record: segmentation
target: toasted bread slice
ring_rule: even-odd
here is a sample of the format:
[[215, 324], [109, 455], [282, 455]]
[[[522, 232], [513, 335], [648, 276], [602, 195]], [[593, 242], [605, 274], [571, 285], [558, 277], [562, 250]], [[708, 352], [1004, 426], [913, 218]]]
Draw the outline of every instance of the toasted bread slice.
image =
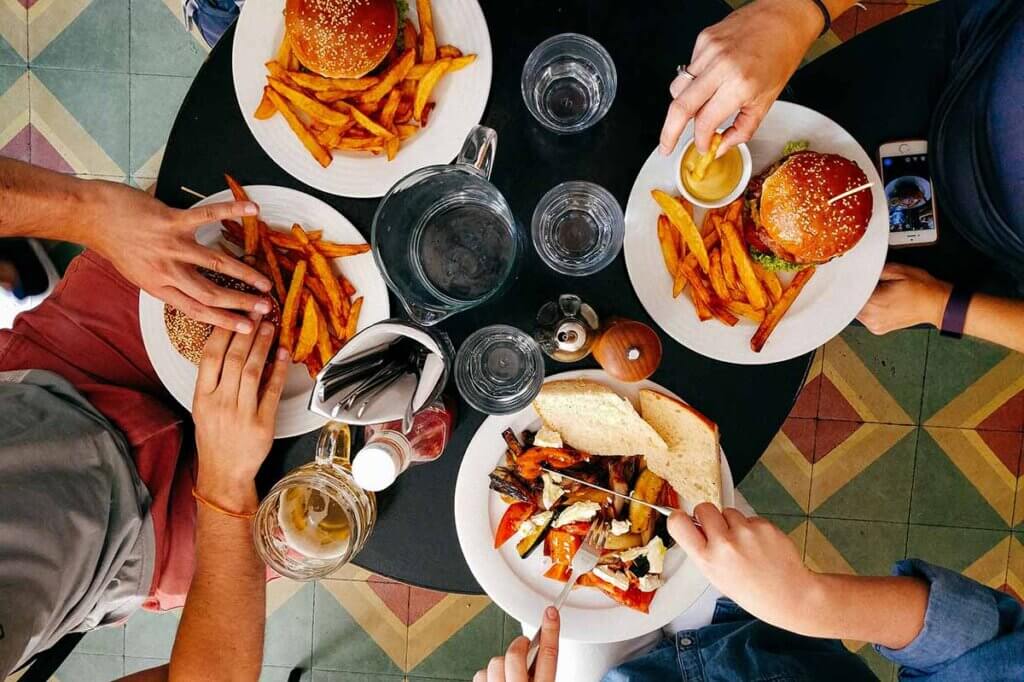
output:
[[545, 384], [533, 405], [547, 428], [559, 433], [565, 444], [581, 451], [596, 455], [621, 456], [665, 454], [668, 448], [655, 429], [642, 419], [630, 402], [602, 384], [590, 380], [577, 379], [553, 381]]
[[642, 416], [659, 434], [668, 446], [668, 450], [647, 455], [647, 464], [650, 469], [670, 483], [679, 495], [683, 504], [689, 509], [702, 502], [711, 502], [721, 509], [722, 482], [719, 455], [719, 435], [717, 425], [698, 411], [680, 401], [655, 391], [642, 389], [640, 393], [640, 407]]

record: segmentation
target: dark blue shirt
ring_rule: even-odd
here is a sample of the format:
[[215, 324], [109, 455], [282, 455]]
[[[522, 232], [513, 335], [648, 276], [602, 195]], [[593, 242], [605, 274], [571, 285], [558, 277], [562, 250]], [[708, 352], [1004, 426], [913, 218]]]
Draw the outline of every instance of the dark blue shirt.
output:
[[[817, 681], [840, 682], [877, 679], [863, 661], [836, 640], [810, 638], [790, 633], [758, 621], [727, 599], [720, 599], [711, 625], [699, 629], [679, 632], [650, 653], [615, 668], [606, 675], [603, 682], [666, 682], [674, 679], [689, 682], [790, 682]], [[896, 564], [893, 574], [921, 577], [931, 585], [923, 629], [911, 644], [897, 651], [875, 646], [879, 653], [901, 666], [900, 679], [929, 682], [1024, 681], [1024, 609], [1015, 599], [955, 573], [913, 558]]]

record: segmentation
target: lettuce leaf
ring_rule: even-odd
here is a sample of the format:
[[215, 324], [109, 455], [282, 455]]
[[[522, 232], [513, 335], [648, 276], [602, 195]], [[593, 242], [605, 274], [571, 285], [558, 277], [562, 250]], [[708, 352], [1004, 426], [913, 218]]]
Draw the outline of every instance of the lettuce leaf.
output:
[[396, 41], [397, 50], [402, 51], [406, 49], [404, 42], [405, 32], [403, 29], [408, 13], [409, 9], [407, 0], [395, 0], [397, 9], [397, 25], [398, 27]]
[[806, 140], [791, 140], [784, 146], [782, 154], [783, 157], [802, 151], [809, 149], [810, 143]]
[[807, 265], [794, 263], [784, 260], [774, 255], [750, 249], [750, 254], [753, 260], [763, 267], [765, 270], [775, 272], [780, 271], [789, 272], [793, 272], [801, 270], [807, 267]]

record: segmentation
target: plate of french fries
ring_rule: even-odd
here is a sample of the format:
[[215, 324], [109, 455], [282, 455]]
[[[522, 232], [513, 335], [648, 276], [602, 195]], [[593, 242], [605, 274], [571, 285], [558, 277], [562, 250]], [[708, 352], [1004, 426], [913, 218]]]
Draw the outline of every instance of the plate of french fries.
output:
[[262, 0], [244, 4], [238, 23], [233, 48], [233, 74], [237, 98], [244, 117], [258, 143], [274, 161], [295, 178], [315, 188], [338, 195], [354, 197], [380, 197], [406, 174], [425, 166], [446, 163], [456, 156], [470, 129], [480, 121], [489, 95], [492, 68], [490, 39], [486, 22], [477, 0], [409, 0], [396, 45], [382, 65], [362, 79], [328, 79], [305, 70], [288, 47], [283, 14], [285, 0]]
[[[292, 189], [273, 186], [242, 186], [228, 175], [229, 189], [210, 196], [195, 205], [249, 199], [260, 205], [260, 216], [199, 227], [196, 234], [197, 242], [217, 247], [251, 264], [270, 278], [274, 286], [268, 294], [274, 300], [280, 321], [275, 342], [291, 351], [292, 361], [277, 417], [275, 437], [289, 437], [315, 430], [324, 424], [324, 418], [309, 411], [307, 406], [316, 373], [360, 330], [390, 317], [387, 288], [364, 238], [346, 218], [321, 200]], [[183, 356], [171, 342], [165, 322], [165, 303], [141, 291], [139, 308], [141, 333], [150, 361], [167, 390], [186, 408], [190, 410], [198, 367]]]
[[[853, 249], [832, 261], [793, 272], [769, 272], [750, 256], [742, 225], [743, 197], [724, 207], [707, 210], [694, 206], [678, 195], [674, 178], [677, 159], [655, 150], [641, 169], [627, 202], [624, 250], [630, 280], [642, 304], [658, 325], [679, 343], [707, 357], [738, 364], [767, 364], [786, 360], [814, 351], [842, 331], [855, 317], [871, 295], [883, 267], [888, 247], [887, 210], [882, 185], [872, 160], [851, 135], [832, 120], [803, 106], [776, 101], [750, 143], [754, 176], [778, 159], [788, 141], [808, 141], [813, 150], [838, 154], [856, 162], [873, 184], [873, 213], [863, 238]], [[692, 121], [681, 139], [692, 137]]]

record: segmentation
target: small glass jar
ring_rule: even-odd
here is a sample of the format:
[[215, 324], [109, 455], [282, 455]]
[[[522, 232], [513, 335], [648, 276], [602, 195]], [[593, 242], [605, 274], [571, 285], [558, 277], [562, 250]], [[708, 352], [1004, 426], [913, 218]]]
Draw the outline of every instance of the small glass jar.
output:
[[356, 556], [368, 540], [376, 520], [376, 503], [374, 494], [359, 487], [352, 476], [350, 466], [351, 437], [348, 425], [338, 422], [329, 422], [321, 432], [314, 461], [290, 472], [272, 488], [259, 507], [254, 522], [254, 540], [257, 553], [267, 565], [281, 575], [294, 580], [312, 580], [329, 576]]

